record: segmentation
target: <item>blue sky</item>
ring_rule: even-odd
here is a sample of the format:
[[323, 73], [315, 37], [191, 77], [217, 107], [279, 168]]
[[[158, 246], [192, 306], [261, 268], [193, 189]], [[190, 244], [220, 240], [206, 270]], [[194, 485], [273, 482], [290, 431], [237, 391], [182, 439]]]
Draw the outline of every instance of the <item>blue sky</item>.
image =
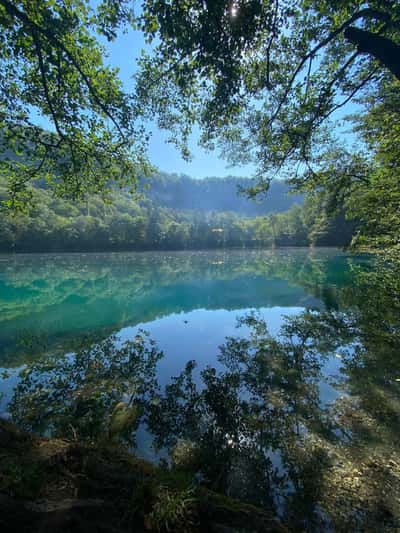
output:
[[[183, 160], [176, 148], [167, 142], [168, 134], [158, 129], [156, 125], [151, 125], [152, 137], [150, 144], [150, 161], [162, 171], [188, 174], [193, 177], [202, 178], [209, 176], [216, 176], [221, 177], [229, 175], [242, 176], [252, 176], [255, 172], [255, 168], [251, 165], [230, 167], [223, 159], [219, 157], [217, 152], [206, 152], [197, 145], [198, 133], [192, 136], [190, 148], [194, 159], [190, 162]], [[112, 43], [103, 43], [107, 48], [109, 57], [106, 62], [120, 69], [120, 76], [127, 90], [133, 89], [131, 77], [135, 70], [136, 61], [145, 45], [142, 34], [138, 32], [130, 31], [128, 33], [120, 35], [117, 40]]]
[[[191, 161], [185, 161], [173, 144], [168, 143], [168, 132], [159, 130], [156, 124], [150, 124], [149, 128], [152, 133], [149, 149], [149, 156], [151, 163], [163, 171], [171, 173], [183, 173], [196, 178], [202, 178], [210, 176], [222, 177], [230, 175], [252, 177], [256, 172], [255, 165], [231, 166], [216, 152], [207, 152], [197, 145], [199, 134], [195, 132], [192, 136], [189, 148], [193, 156]], [[131, 30], [120, 35], [112, 44], [97, 36], [107, 51], [105, 62], [120, 69], [120, 77], [128, 93], [133, 89], [133, 82], [132, 77], [136, 69], [136, 64], [142, 49], [147, 47], [144, 41], [142, 33]], [[356, 137], [349, 130], [349, 124], [341, 127], [336, 126], [336, 130], [340, 135], [342, 141], [346, 141], [348, 145], [354, 145], [357, 141]], [[358, 113], [359, 107], [351, 101], [347, 106], [334, 114], [331, 119], [342, 120], [347, 114]], [[52, 128], [49, 122], [45, 117], [36, 116], [37, 123], [46, 128]]]
[[[250, 177], [257, 171], [254, 165], [237, 166], [233, 167], [220, 157], [218, 152], [207, 152], [197, 145], [199, 134], [194, 133], [191, 140], [190, 148], [193, 155], [192, 161], [188, 162], [182, 159], [178, 150], [171, 144], [167, 143], [168, 133], [160, 130], [153, 123], [150, 127], [152, 134], [150, 145], [150, 161], [162, 171], [188, 174], [193, 177], [202, 178], [209, 176], [216, 176], [221, 177], [229, 175]], [[101, 40], [107, 50], [109, 56], [106, 62], [120, 69], [120, 76], [128, 92], [132, 90], [133, 83], [132, 76], [136, 68], [136, 62], [140, 55], [142, 49], [147, 47], [143, 37], [142, 33], [131, 30], [121, 35], [112, 43], [108, 43], [105, 39]], [[332, 115], [332, 119], [341, 121], [346, 115], [359, 112], [359, 107], [351, 101], [349, 104]], [[349, 123], [341, 126], [335, 125], [343, 143], [344, 140], [349, 145], [356, 143], [356, 138], [349, 130]]]

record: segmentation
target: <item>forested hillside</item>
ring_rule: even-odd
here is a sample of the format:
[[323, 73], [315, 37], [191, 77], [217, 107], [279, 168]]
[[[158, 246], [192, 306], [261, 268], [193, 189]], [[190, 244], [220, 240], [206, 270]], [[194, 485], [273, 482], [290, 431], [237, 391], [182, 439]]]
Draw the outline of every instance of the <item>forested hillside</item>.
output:
[[[5, 214], [0, 221], [0, 252], [103, 251], [165, 249], [199, 249], [229, 247], [260, 247], [283, 246], [332, 245], [343, 246], [349, 244], [352, 234], [353, 224], [345, 221], [342, 212], [329, 219], [326, 213], [321, 199], [307, 199], [304, 205], [294, 204], [301, 196], [286, 196], [287, 185], [276, 182], [262, 204], [237, 196], [237, 185], [246, 183], [244, 179], [229, 178], [225, 179], [212, 178], [203, 182], [186, 177], [169, 176], [165, 174], [152, 180], [154, 188], [144, 192], [142, 197], [138, 199], [125, 192], [113, 192], [111, 203], [105, 203], [99, 196], [91, 196], [84, 202], [74, 202], [55, 197], [49, 188], [39, 186], [32, 189], [32, 207], [27, 213]], [[266, 213], [255, 216], [244, 216], [242, 211], [250, 211]], [[191, 193], [196, 209], [183, 209], [191, 203]], [[285, 206], [292, 206], [286, 211], [275, 214]], [[4, 198], [6, 194], [4, 186], [0, 191]]]
[[204, 211], [230, 211], [249, 216], [262, 215], [287, 211], [292, 205], [302, 203], [303, 195], [290, 193], [290, 188], [287, 183], [278, 180], [271, 183], [268, 193], [256, 201], [247, 197], [245, 193], [238, 194], [242, 191], [254, 185], [254, 180], [230, 176], [223, 178], [210, 177], [203, 179], [194, 179], [185, 175], [169, 174], [160, 172], [150, 180], [151, 188], [146, 192], [149, 198], [161, 206], [176, 209], [190, 209]]

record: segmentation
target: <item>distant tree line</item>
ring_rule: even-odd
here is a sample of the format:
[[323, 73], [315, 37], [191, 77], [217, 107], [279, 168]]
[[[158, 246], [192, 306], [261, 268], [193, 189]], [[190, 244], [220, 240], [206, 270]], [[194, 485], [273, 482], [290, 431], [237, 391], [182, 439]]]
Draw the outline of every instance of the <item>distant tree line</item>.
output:
[[[232, 211], [218, 211], [195, 209], [173, 209], [160, 206], [148, 197], [138, 200], [123, 192], [115, 192], [112, 203], [107, 203], [95, 196], [88, 198], [86, 202], [77, 203], [54, 197], [50, 189], [38, 187], [33, 190], [34, 200], [33, 207], [27, 214], [4, 214], [0, 221], [0, 252], [103, 251], [190, 249], [200, 249], [230, 247], [260, 247], [324, 245], [344, 246], [350, 243], [354, 226], [345, 220], [342, 212], [330, 219], [324, 211], [321, 199], [309, 198], [304, 205], [293, 204], [287, 212], [269, 214], [264, 216], [246, 217]], [[215, 184], [216, 180], [209, 182]]]

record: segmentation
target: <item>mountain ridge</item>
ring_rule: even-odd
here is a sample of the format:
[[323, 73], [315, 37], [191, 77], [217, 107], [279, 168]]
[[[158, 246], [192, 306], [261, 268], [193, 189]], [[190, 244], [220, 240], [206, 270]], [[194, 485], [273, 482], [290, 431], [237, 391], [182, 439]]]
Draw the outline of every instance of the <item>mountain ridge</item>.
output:
[[248, 188], [255, 182], [252, 178], [228, 176], [222, 178], [218, 177], [196, 178], [183, 174], [175, 174], [160, 172], [153, 176], [146, 182], [148, 189], [141, 183], [140, 188], [146, 197], [156, 204], [165, 207], [178, 210], [233, 212], [247, 216], [257, 216], [275, 213], [284, 212], [294, 205], [303, 203], [303, 195], [294, 193], [290, 194], [290, 187], [285, 181], [277, 180], [272, 182], [269, 191], [259, 200], [248, 199], [244, 194], [239, 192], [239, 188]]

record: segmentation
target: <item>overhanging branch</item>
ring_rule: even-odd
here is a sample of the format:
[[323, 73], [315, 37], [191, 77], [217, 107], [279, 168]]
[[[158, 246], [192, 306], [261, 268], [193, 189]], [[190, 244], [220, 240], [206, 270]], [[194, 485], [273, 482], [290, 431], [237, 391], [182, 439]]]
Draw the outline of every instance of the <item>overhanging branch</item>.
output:
[[115, 126], [122, 138], [126, 137], [125, 136], [120, 125], [117, 120], [102, 101], [98, 94], [89, 77], [83, 70], [78, 60], [50, 28], [43, 27], [35, 21], [30, 18], [25, 12], [20, 10], [14, 3], [8, 0], [0, 0], [0, 5], [2, 5], [10, 16], [16, 18], [21, 22], [30, 28], [31, 33], [38, 33], [45, 37], [51, 45], [57, 49], [62, 51], [69, 60], [72, 65], [78, 72], [87, 87], [95, 102], [100, 109]]
[[350, 42], [355, 45], [360, 53], [364, 53], [370, 55], [379, 61], [387, 68], [400, 80], [400, 46], [391, 40], [383, 36], [351, 26], [346, 29], [343, 36]]

